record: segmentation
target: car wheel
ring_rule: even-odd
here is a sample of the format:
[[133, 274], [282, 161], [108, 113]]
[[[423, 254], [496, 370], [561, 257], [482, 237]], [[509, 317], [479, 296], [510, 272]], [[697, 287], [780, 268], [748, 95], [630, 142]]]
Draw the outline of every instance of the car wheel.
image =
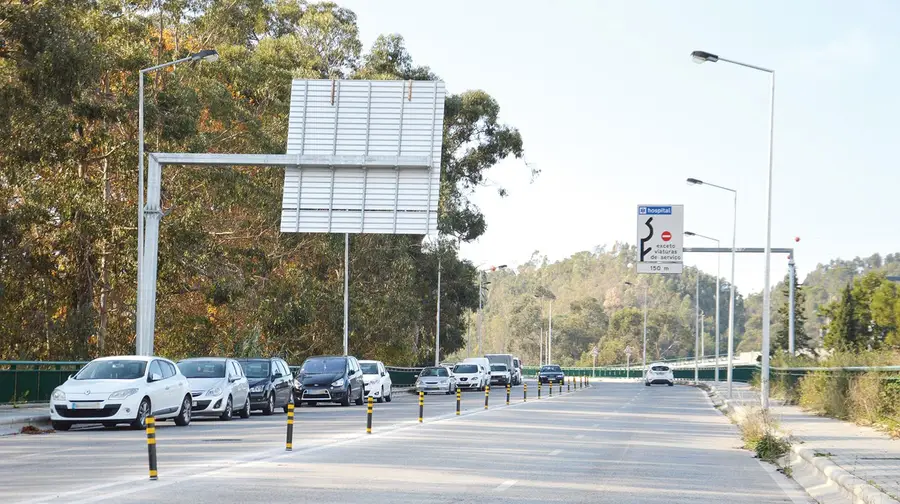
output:
[[251, 397], [247, 396], [243, 407], [240, 412], [240, 417], [244, 419], [250, 418], [251, 414], [251, 407], [250, 398]]
[[352, 389], [348, 388], [346, 392], [340, 402], [341, 407], [342, 406], [349, 406], [351, 401], [351, 393]]
[[268, 395], [266, 406], [264, 406], [262, 410], [264, 415], [273, 415], [275, 407], [274, 404], [274, 393]]
[[361, 387], [360, 390], [358, 399], [355, 400], [355, 405], [359, 406], [364, 404], [364, 388]]
[[386, 395], [385, 397], [385, 401], [387, 402], [391, 402], [392, 400], [392, 386], [391, 386], [388, 391], [387, 397]]
[[651, 384], [650, 383], [645, 381], [645, 386], [649, 387]]
[[151, 404], [149, 399], [145, 397], [141, 402], [138, 408], [135, 420], [129, 425], [134, 429], [144, 429], [146, 426], [146, 417], [150, 414], [151, 408]]
[[669, 381], [668, 386], [674, 386], [674, 382], [670, 382]]
[[383, 403], [385, 400], [385, 394], [384, 389], [382, 386], [380, 398], [379, 396], [377, 399], [378, 404], [379, 403]]
[[186, 395], [182, 402], [181, 409], [180, 413], [175, 418], [175, 424], [178, 426], [186, 426], [190, 425], [191, 421], [191, 415], [192, 401], [190, 395]]
[[59, 431], [67, 431], [71, 428], [72, 424], [68, 422], [60, 421], [52, 421], [51, 426], [54, 430]]
[[233, 416], [233, 400], [231, 395], [229, 395], [226, 404], [225, 409], [221, 415], [220, 414], [220, 419], [224, 421], [230, 421]]

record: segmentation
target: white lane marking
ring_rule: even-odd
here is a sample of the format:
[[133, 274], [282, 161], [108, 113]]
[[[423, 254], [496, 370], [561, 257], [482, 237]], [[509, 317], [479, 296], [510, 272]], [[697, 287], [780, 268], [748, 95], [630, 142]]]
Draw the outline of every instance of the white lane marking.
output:
[[584, 434], [580, 434], [576, 436], [575, 435], [575, 439], [582, 439], [586, 436]]
[[549, 453], [550, 456], [554, 456], [558, 455], [562, 453], [562, 450], [560, 449], [555, 449]]
[[517, 480], [509, 480], [497, 486], [494, 490], [498, 492], [502, 492], [511, 487], [517, 483]]

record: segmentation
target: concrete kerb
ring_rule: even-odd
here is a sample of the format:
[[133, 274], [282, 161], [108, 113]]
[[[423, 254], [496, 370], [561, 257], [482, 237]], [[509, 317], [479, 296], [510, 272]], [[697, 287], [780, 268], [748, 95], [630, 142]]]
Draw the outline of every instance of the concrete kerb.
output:
[[[827, 457], [818, 456], [816, 451], [807, 448], [796, 442], [791, 442], [791, 454], [785, 457], [788, 466], [794, 467], [803, 464], [813, 469], [828, 484], [833, 485], [848, 499], [855, 504], [896, 504], [900, 501], [893, 498], [867, 482], [845, 470]], [[690, 385], [700, 388], [707, 392], [715, 407], [724, 414], [739, 423], [745, 414], [746, 408], [741, 405], [737, 405], [720, 395], [717, 388], [704, 383], [690, 383]], [[782, 429], [777, 429], [779, 437], [799, 440], [802, 444], [802, 439], [792, 437]]]
[[49, 404], [42, 412], [34, 411], [38, 409], [33, 406], [22, 411], [12, 408], [4, 408], [0, 409], [0, 436], [11, 435], [20, 433], [22, 428], [27, 426], [40, 427], [46, 427], [50, 425]]

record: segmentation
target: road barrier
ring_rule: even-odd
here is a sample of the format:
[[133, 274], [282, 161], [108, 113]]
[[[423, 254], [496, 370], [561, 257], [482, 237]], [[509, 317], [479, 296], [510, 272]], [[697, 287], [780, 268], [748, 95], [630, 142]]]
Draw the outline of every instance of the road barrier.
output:
[[538, 393], [537, 398], [540, 399], [541, 399], [541, 392], [542, 384], [539, 380], [538, 382]]
[[421, 423], [423, 422], [424, 406], [424, 392], [420, 390], [419, 395], [419, 411], [418, 422]]
[[295, 407], [292, 401], [287, 404], [288, 409], [287, 414], [287, 420], [286, 443], [286, 451], [292, 451], [292, 442], [294, 419], [294, 411]]
[[527, 383], [523, 383], [523, 402], [527, 402]]
[[372, 432], [373, 405], [374, 401], [372, 396], [369, 396], [367, 406], [367, 425], [366, 430], [367, 434], [371, 434]]
[[562, 392], [562, 388], [564, 379], [563, 381], [562, 377], [559, 381], [559, 391], [560, 395]]
[[158, 479], [157, 460], [155, 418], [149, 414], [145, 421], [146, 425], [146, 432], [148, 448], [149, 466], [149, 479], [154, 481]]
[[485, 386], [485, 396], [484, 409], [487, 410], [488, 408], [490, 389], [490, 385]]
[[506, 405], [509, 405], [510, 403], [510, 396], [511, 388], [510, 384], [507, 384], [506, 387]]
[[456, 391], [456, 415], [458, 416], [460, 415], [461, 405], [461, 389], [457, 388]]

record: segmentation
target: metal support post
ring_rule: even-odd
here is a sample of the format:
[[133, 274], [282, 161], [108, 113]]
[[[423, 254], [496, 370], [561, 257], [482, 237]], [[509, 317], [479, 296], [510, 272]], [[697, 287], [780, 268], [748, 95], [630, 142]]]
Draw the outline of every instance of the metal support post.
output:
[[789, 296], [789, 353], [792, 357], [796, 355], [795, 340], [795, 264], [792, 254], [789, 259], [789, 286], [790, 284]]
[[343, 348], [343, 355], [349, 355], [349, 275], [349, 233], [345, 233], [344, 275], [344, 293]]

